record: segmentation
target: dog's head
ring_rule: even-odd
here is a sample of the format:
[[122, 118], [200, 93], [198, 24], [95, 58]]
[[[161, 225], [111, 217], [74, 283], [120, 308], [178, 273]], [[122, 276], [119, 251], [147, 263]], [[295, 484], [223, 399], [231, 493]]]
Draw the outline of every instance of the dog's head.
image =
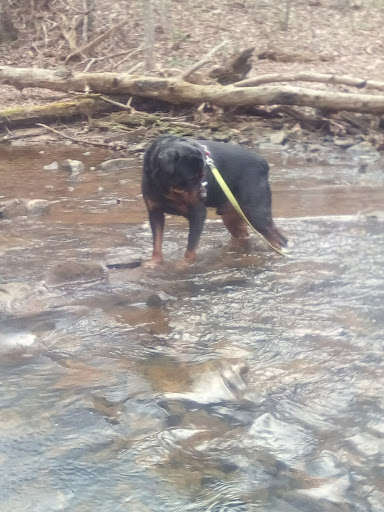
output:
[[194, 205], [204, 200], [206, 196], [206, 190], [204, 185], [205, 167], [205, 158], [202, 148], [196, 143], [191, 142], [186, 139], [178, 137], [167, 137], [158, 146], [154, 160], [153, 172], [151, 177], [158, 185], [166, 197], [173, 201], [180, 202], [186, 205]]

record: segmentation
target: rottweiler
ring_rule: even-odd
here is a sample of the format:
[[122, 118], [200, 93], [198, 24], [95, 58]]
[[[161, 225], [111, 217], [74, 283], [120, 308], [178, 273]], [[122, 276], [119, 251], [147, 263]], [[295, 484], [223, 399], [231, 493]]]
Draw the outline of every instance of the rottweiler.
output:
[[252, 226], [274, 247], [279, 250], [287, 245], [287, 240], [279, 231], [273, 222], [271, 208], [271, 193], [268, 181], [269, 166], [264, 158], [239, 145], [206, 140], [197, 140], [171, 135], [164, 135], [151, 142], [144, 155], [142, 182], [142, 194], [148, 210], [153, 237], [153, 248], [152, 259], [145, 265], [154, 266], [163, 261], [162, 248], [165, 214], [184, 216], [189, 222], [189, 233], [187, 247], [183, 260], [186, 265], [194, 262], [199, 241], [205, 223], [207, 207], [215, 207], [218, 214], [222, 216], [224, 224], [233, 237], [237, 239], [244, 239], [248, 238], [247, 223], [230, 203], [212, 173], [207, 161], [207, 154], [212, 159]]

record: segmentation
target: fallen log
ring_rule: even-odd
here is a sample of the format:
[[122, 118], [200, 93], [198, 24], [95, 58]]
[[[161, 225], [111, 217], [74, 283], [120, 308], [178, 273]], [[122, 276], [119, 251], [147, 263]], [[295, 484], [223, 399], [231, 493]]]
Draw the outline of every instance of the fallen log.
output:
[[89, 96], [70, 101], [62, 101], [50, 103], [46, 105], [15, 107], [0, 110], [0, 127], [15, 128], [21, 126], [29, 126], [43, 122], [66, 121], [81, 118], [87, 119], [93, 114], [111, 110], [111, 106], [109, 106], [98, 96], [93, 97]]
[[124, 94], [162, 100], [174, 104], [200, 104], [206, 102], [224, 107], [231, 107], [257, 105], [278, 105], [303, 106], [333, 111], [339, 111], [343, 110], [375, 114], [384, 114], [384, 95], [356, 94], [323, 91], [297, 87], [279, 86], [239, 87], [235, 85], [199, 85], [186, 82], [181, 77], [171, 78], [161, 78], [119, 73], [84, 73], [70, 72], [65, 74], [49, 70], [33, 68], [14, 68], [3, 65], [0, 69], [0, 83], [14, 86], [19, 89], [30, 87], [45, 88], [65, 92], [88, 92], [113, 95]]

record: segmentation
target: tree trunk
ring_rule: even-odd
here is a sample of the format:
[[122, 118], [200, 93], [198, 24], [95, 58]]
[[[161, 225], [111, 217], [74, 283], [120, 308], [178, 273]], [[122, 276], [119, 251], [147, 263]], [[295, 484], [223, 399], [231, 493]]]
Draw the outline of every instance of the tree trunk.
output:
[[11, 18], [7, 10], [6, 5], [6, 0], [0, 0], [0, 44], [15, 41], [18, 37], [18, 31], [14, 26]]
[[154, 47], [154, 27], [152, 7], [152, 0], [142, 0], [143, 25], [144, 31], [144, 46], [145, 66], [145, 70], [150, 71], [155, 68]]

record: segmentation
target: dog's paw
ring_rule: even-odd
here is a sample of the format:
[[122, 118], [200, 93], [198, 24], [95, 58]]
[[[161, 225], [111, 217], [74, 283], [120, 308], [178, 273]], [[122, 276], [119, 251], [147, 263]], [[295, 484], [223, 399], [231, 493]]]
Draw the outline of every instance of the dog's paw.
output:
[[185, 259], [177, 260], [174, 264], [174, 268], [176, 268], [176, 270], [184, 270], [189, 268], [195, 261], [194, 259], [192, 262], [192, 260], [184, 258]]
[[150, 259], [152, 260], [144, 261], [141, 264], [141, 268], [149, 269], [153, 269], [159, 266], [163, 263], [163, 260], [156, 260]]

